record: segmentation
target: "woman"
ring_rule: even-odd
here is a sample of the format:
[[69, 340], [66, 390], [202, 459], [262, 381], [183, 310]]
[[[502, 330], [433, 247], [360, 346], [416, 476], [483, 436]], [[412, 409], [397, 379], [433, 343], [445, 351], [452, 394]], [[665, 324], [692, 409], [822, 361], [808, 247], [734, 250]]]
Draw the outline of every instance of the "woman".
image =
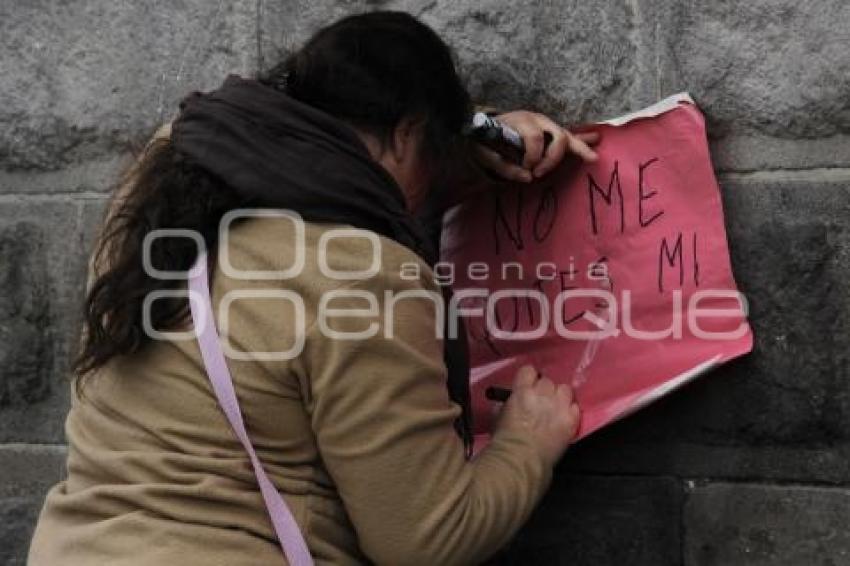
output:
[[[447, 46], [428, 28], [405, 13], [375, 12], [344, 19], [318, 32], [301, 50], [257, 81], [230, 77], [218, 91], [187, 97], [175, 122], [152, 142], [116, 198], [102, 235], [86, 302], [85, 333], [66, 430], [69, 444], [67, 479], [49, 491], [28, 557], [31, 565], [285, 564], [249, 461], [214, 397], [196, 339], [152, 333], [192, 329], [182, 281], [151, 269], [184, 273], [198, 260], [198, 241], [160, 231], [182, 228], [201, 235], [208, 254], [215, 319], [232, 353], [227, 360], [250, 438], [276, 490], [282, 494], [316, 563], [469, 564], [484, 560], [513, 535], [546, 490], [553, 467], [575, 433], [579, 413], [569, 390], [523, 367], [489, 445], [470, 459], [468, 373], [461, 343], [439, 337], [433, 275], [434, 247], [416, 214], [448, 195], [430, 188], [454, 178], [466, 149], [461, 134], [471, 110]], [[570, 150], [592, 160], [591, 136], [573, 136], [541, 115], [519, 112], [501, 116], [522, 134], [528, 150], [522, 165], [510, 165], [488, 150], [476, 150], [483, 162], [502, 176], [524, 181], [546, 174]], [[256, 216], [221, 224], [243, 209], [288, 209], [305, 219], [300, 236], [291, 217]], [[372, 326], [393, 326], [391, 339], [382, 331], [357, 340], [338, 338]], [[369, 270], [374, 258], [379, 266], [368, 277], [341, 279], [333, 274]], [[322, 317], [327, 309], [360, 309], [360, 316]], [[387, 313], [386, 293], [410, 293]], [[294, 276], [266, 276], [303, 262]], [[340, 238], [339, 228], [359, 228], [356, 237]], [[421, 278], [404, 277], [404, 268], [420, 267]], [[292, 350], [298, 354], [281, 357], [262, 353]]]

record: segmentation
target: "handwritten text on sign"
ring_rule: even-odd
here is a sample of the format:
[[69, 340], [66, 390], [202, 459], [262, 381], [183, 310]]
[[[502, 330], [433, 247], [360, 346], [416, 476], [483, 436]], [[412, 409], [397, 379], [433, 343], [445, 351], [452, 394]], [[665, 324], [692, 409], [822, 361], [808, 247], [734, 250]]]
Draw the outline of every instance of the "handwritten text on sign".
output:
[[602, 125], [597, 164], [565, 163], [560, 170], [532, 186], [497, 187], [446, 215], [441, 259], [456, 270], [454, 289], [460, 299], [470, 341], [476, 426], [482, 432], [489, 430], [489, 406], [482, 393], [488, 385], [509, 386], [517, 367], [531, 362], [556, 381], [574, 385], [583, 413], [581, 435], [586, 435], [694, 373], [750, 351], [752, 338], [731, 272], [718, 187], [710, 165], [702, 117], [693, 105], [683, 103], [655, 117], [634, 120], [620, 126]]

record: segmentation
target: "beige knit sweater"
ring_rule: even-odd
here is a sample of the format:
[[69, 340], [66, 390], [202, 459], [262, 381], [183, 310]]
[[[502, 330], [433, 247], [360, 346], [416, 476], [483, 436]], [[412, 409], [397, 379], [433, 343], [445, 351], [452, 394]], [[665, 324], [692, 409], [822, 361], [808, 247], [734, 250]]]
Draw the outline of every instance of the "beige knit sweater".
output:
[[[304, 300], [303, 352], [291, 360], [228, 360], [251, 438], [271, 478], [291, 508], [318, 564], [360, 563], [438, 565], [478, 563], [507, 542], [535, 506], [550, 481], [551, 471], [527, 437], [501, 434], [476, 458], [468, 462], [451, 424], [460, 411], [447, 396], [441, 341], [435, 336], [435, 306], [421, 291], [438, 292], [431, 270], [408, 249], [381, 237], [379, 273], [365, 280], [335, 280], [322, 274], [318, 260], [320, 237], [334, 226], [306, 223], [304, 270], [289, 280], [234, 279], [217, 270], [213, 280], [213, 304], [219, 307], [228, 291], [293, 291]], [[153, 342], [137, 354], [113, 360], [75, 392], [66, 427], [69, 450], [67, 479], [49, 491], [33, 540], [28, 562], [33, 566], [131, 565], [230, 566], [285, 563], [244, 451], [233, 434], [211, 391], [195, 340]], [[241, 298], [230, 303], [227, 339], [234, 351], [279, 352], [295, 346], [299, 336], [294, 307], [284, 299]], [[244, 270], [282, 270], [292, 265], [297, 252], [288, 220], [250, 219], [232, 227], [227, 248], [232, 266]], [[332, 239], [325, 256], [328, 267], [341, 271], [368, 270], [373, 252], [367, 239]], [[327, 305], [333, 308], [373, 308], [354, 292], [373, 292], [379, 304], [367, 317], [316, 317], [320, 300], [333, 290], [339, 294]], [[331, 339], [326, 331], [349, 332], [368, 330], [370, 323], [379, 325], [374, 337], [358, 340]], [[420, 292], [396, 302], [388, 318], [384, 292]], [[413, 280], [408, 276], [416, 264], [423, 277]], [[388, 323], [393, 323], [393, 339], [384, 337]]]

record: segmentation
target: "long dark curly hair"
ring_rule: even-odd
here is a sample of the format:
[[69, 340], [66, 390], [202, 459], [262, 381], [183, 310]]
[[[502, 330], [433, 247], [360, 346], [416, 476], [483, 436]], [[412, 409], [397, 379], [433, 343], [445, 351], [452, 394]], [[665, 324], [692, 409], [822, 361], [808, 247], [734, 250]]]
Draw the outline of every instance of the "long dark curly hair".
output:
[[[436, 165], [435, 170], [446, 170], [453, 146], [446, 141], [454, 138], [470, 112], [469, 96], [457, 72], [451, 51], [435, 32], [407, 13], [380, 11], [347, 17], [318, 31], [302, 48], [257, 78], [261, 82], [328, 113], [381, 140], [388, 140], [401, 119], [410, 116], [425, 118], [424, 151]], [[116, 356], [137, 352], [151, 340], [143, 327], [143, 302], [153, 291], [176, 288], [182, 282], [151, 277], [143, 266], [143, 247], [146, 234], [159, 229], [191, 229], [202, 235], [209, 251], [216, 248], [219, 222], [225, 213], [243, 205], [233, 190], [204, 170], [192, 164], [165, 137], [151, 142], [135, 165], [125, 175], [112, 201], [92, 260], [93, 276], [84, 304], [84, 330], [80, 351], [73, 364], [76, 376], [88, 375]], [[196, 244], [184, 238], [157, 238], [150, 248], [151, 263], [161, 270], [188, 270], [196, 259]], [[156, 329], [176, 329], [187, 322], [188, 304], [184, 298], [162, 298], [150, 304], [150, 323]]]

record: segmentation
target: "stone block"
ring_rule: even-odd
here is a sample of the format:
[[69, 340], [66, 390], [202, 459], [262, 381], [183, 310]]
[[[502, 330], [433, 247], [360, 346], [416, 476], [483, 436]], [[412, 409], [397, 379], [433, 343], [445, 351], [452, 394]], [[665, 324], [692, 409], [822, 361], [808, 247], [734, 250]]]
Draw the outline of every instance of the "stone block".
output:
[[210, 2], [191, 0], [168, 4], [105, 0], [35, 0], [27, 2], [5, 2], [0, 5], [0, 73], [3, 77], [4, 102], [0, 114], [0, 170], [51, 171], [91, 161], [109, 161], [113, 156], [145, 141], [159, 123], [170, 118], [177, 109], [176, 104], [189, 90], [215, 87], [228, 72], [253, 72], [256, 58], [256, 1]]
[[850, 206], [846, 197], [850, 181], [776, 180], [741, 179], [724, 181], [724, 196], [730, 245], [736, 278], [749, 299], [756, 344], [753, 354], [715, 371], [647, 409], [580, 443], [569, 457], [569, 467], [586, 470], [631, 473], [672, 473], [686, 476], [753, 477], [845, 483], [850, 481], [850, 394], [847, 344], [850, 339], [850, 257]]
[[0, 563], [9, 566], [25, 566], [26, 558], [33, 531], [41, 506], [41, 499], [37, 497], [12, 497], [10, 498], [0, 498]]
[[657, 22], [660, 28], [659, 71], [661, 90], [666, 93], [688, 90], [707, 114], [711, 136], [724, 139], [715, 144], [716, 165], [722, 169], [749, 170], [763, 168], [784, 168], [850, 166], [850, 59], [847, 55], [847, 46], [850, 42], [850, 4], [838, 1], [811, 3], [788, 0], [758, 0], [744, 3], [667, 0]]
[[847, 564], [850, 560], [850, 535], [846, 527], [850, 517], [850, 490], [829, 488], [735, 484], [694, 485], [687, 495], [684, 513], [684, 565], [689, 566], [711, 566], [760, 565], [783, 566]]
[[45, 443], [60, 442], [63, 437], [62, 428], [68, 395], [68, 358], [77, 341], [80, 306], [84, 288], [85, 264], [90, 242], [81, 225], [85, 208], [80, 202], [49, 200], [41, 201], [0, 201], [0, 286], [0, 315], [4, 323], [0, 327], [0, 442], [28, 442]]
[[31, 536], [46, 491], [64, 476], [65, 462], [65, 451], [63, 447], [51, 446], [8, 445], [0, 447], [0, 470], [4, 479], [0, 487], [0, 563], [7, 565], [24, 565]]
[[0, 445], [0, 468], [3, 474], [3, 482], [0, 486], [0, 498], [29, 497], [42, 497], [49, 488], [65, 477], [65, 470], [66, 448], [61, 445], [34, 445], [16, 443]]
[[662, 477], [648, 478], [628, 477], [576, 476], [557, 472], [552, 486], [541, 505], [511, 543], [488, 564], [500, 566], [534, 564], [581, 566], [585, 565], [624, 564], [639, 566], [671, 566], [680, 564], [680, 527], [682, 495], [681, 483], [675, 479]]

